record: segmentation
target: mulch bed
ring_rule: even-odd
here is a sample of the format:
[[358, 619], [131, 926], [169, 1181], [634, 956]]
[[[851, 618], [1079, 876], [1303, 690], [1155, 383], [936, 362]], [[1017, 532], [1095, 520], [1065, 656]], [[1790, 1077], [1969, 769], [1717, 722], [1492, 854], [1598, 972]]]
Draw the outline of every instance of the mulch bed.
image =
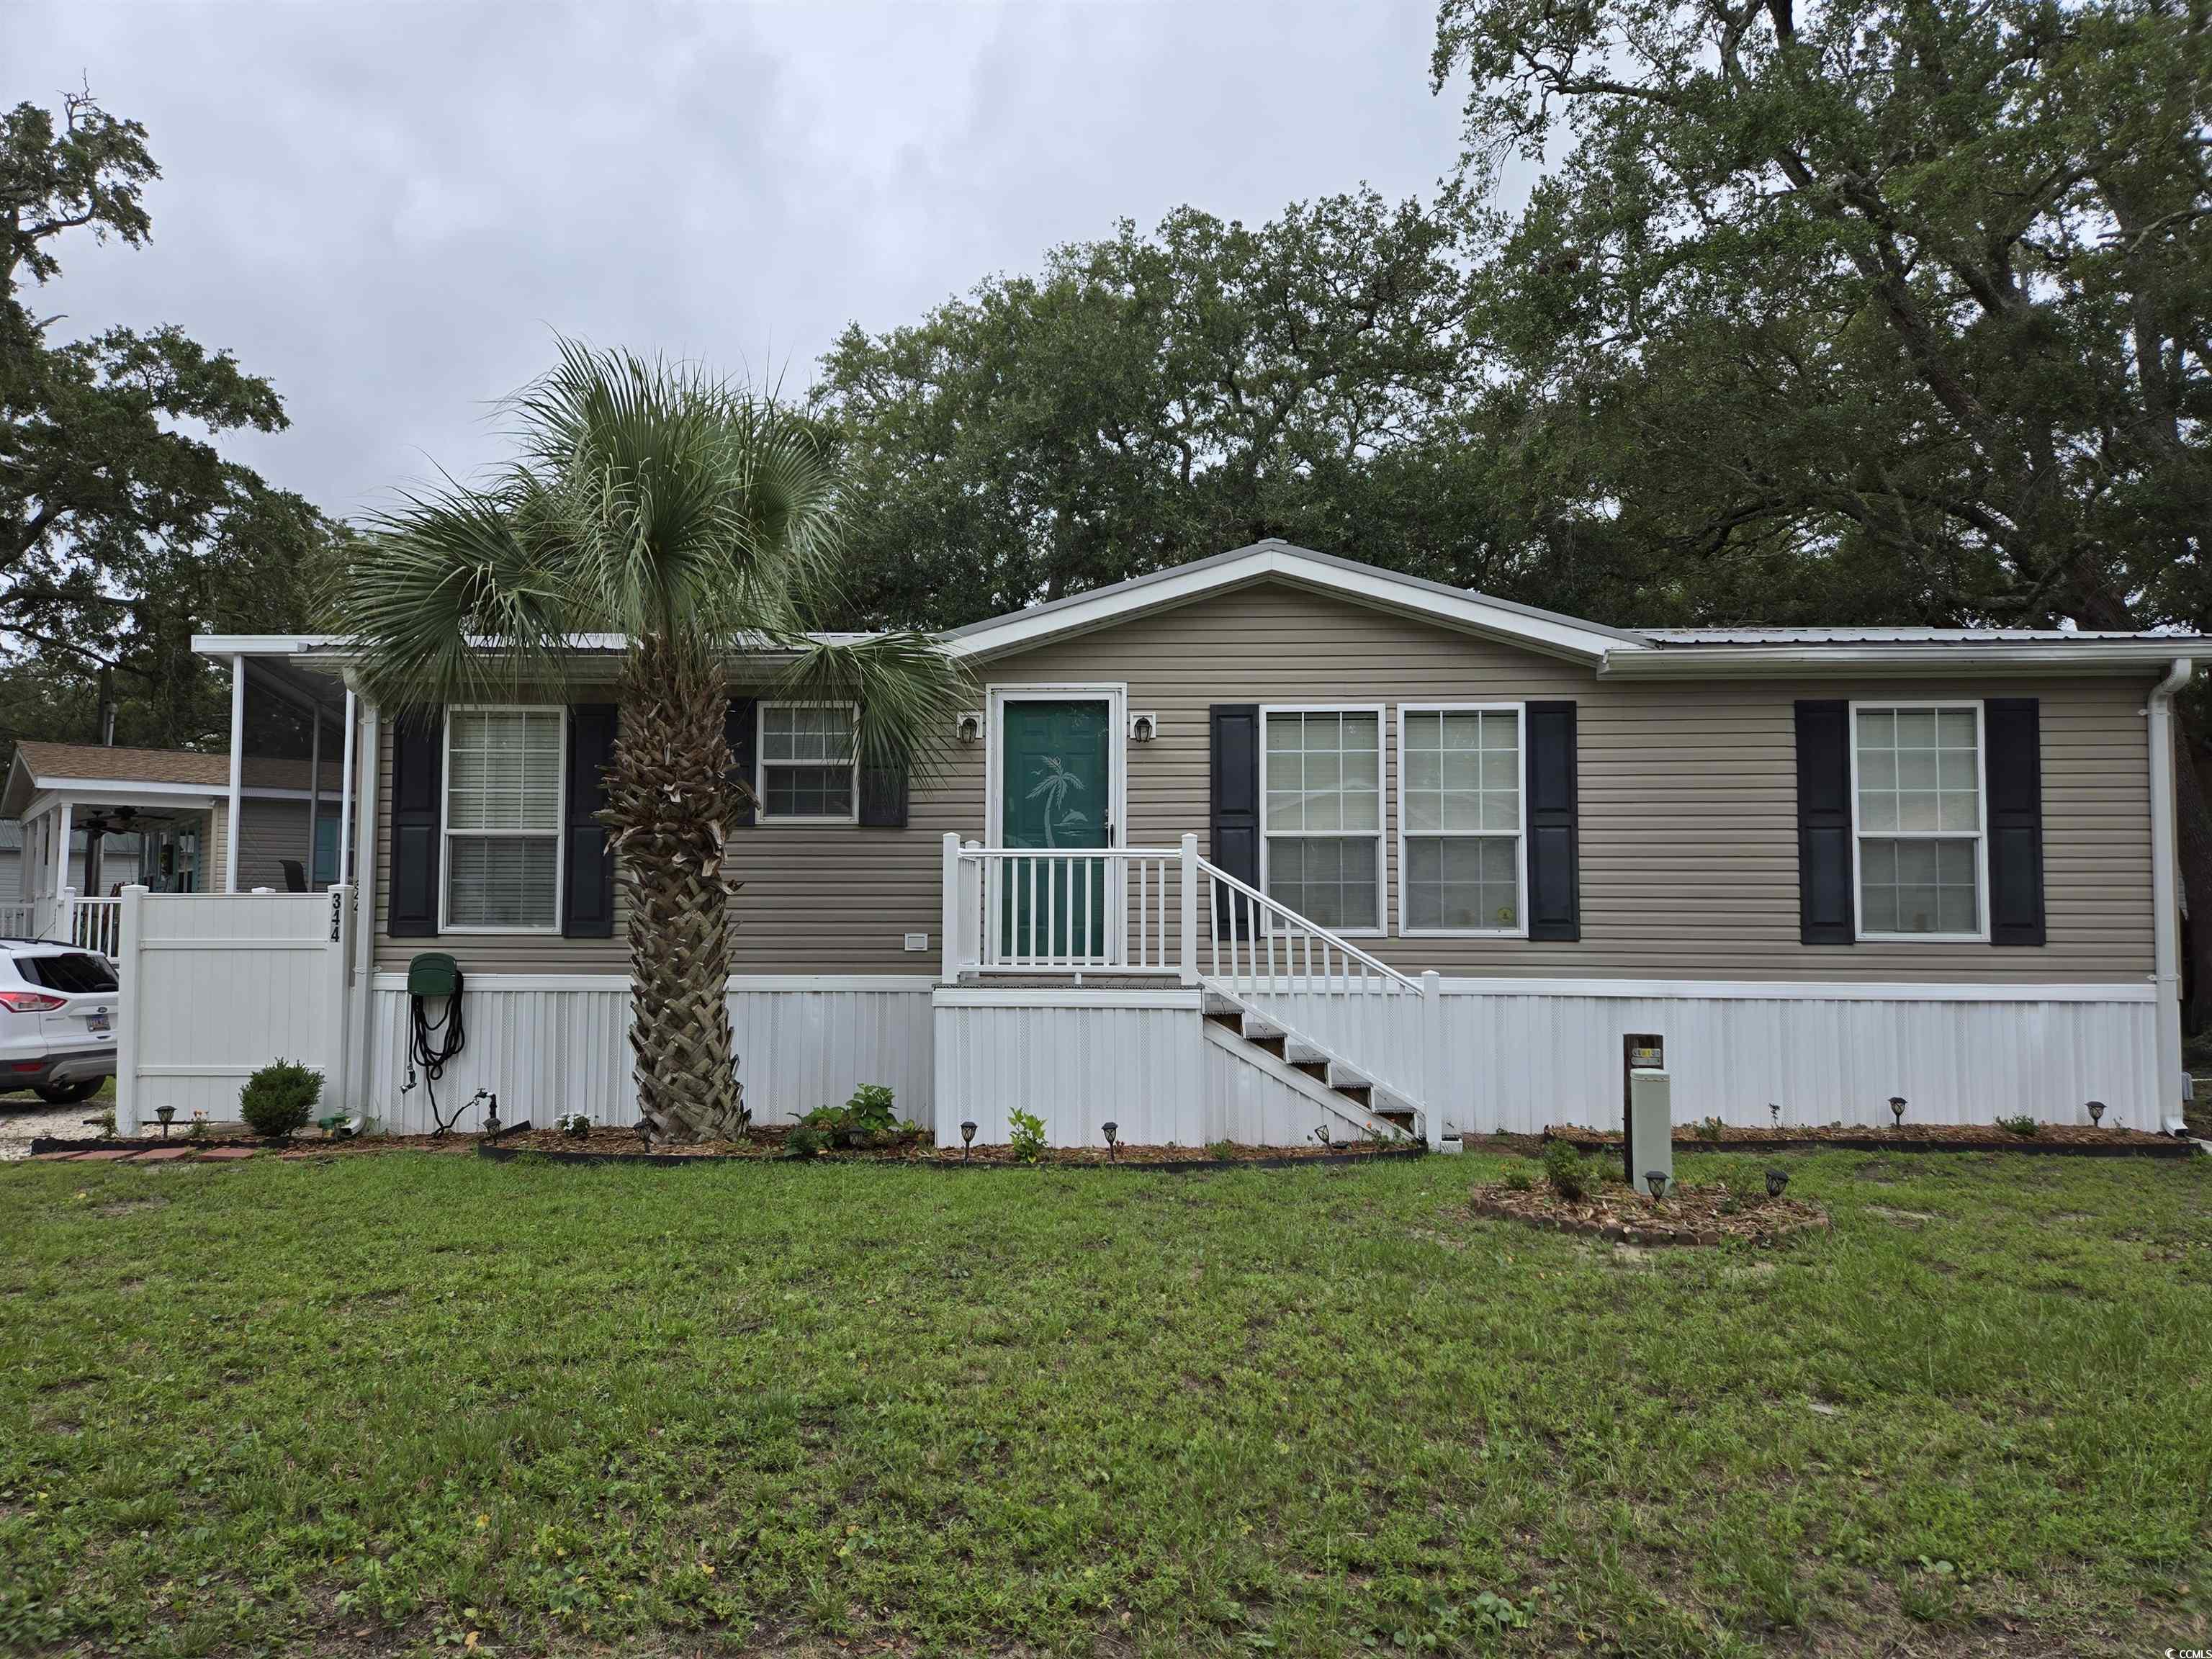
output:
[[[824, 1151], [805, 1162], [890, 1164], [945, 1168], [1103, 1167], [1179, 1170], [1334, 1164], [1420, 1156], [1426, 1149], [1419, 1144], [1353, 1143], [1299, 1147], [1121, 1146], [1110, 1158], [1105, 1149], [1048, 1148], [1037, 1165], [1023, 1164], [1006, 1145], [963, 1147], [938, 1147], [929, 1133], [866, 1146]], [[685, 1164], [704, 1161], [785, 1161], [787, 1127], [757, 1127], [744, 1140], [647, 1147], [631, 1129], [596, 1126], [581, 1138], [556, 1129], [534, 1129], [507, 1136], [480, 1149], [484, 1157], [502, 1160], [528, 1155], [560, 1162]]]
[[1683, 1185], [1657, 1204], [1623, 1185], [1597, 1189], [1578, 1202], [1564, 1200], [1545, 1185], [1520, 1191], [1503, 1185], [1477, 1185], [1471, 1189], [1470, 1211], [1476, 1216], [1514, 1221], [1527, 1225], [1640, 1246], [1717, 1245], [1734, 1240], [1766, 1246], [1808, 1233], [1829, 1231], [1828, 1214], [1815, 1205], [1786, 1197], [1735, 1196], [1722, 1187]]
[[[1858, 1126], [1793, 1126], [1778, 1128], [1722, 1126], [1716, 1134], [1693, 1125], [1677, 1125], [1672, 1136], [1674, 1146], [1682, 1150], [1740, 1151], [1829, 1147], [1881, 1151], [2024, 1152], [2064, 1156], [2186, 1158], [2196, 1150], [2191, 1141], [2130, 1129], [2041, 1123], [2033, 1136], [2020, 1136], [1995, 1126], [1911, 1124], [1888, 1128]], [[1620, 1134], [1573, 1124], [1547, 1127], [1544, 1139], [1563, 1140], [1588, 1150], [1620, 1147]]]

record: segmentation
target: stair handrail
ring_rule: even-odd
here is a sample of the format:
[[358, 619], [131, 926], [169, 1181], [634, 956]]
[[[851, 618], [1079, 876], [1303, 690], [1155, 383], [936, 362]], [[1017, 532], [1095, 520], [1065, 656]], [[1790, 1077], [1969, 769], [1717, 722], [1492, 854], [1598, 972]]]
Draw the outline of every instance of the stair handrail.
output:
[[1238, 878], [1201, 856], [1197, 861], [1200, 870], [1246, 898], [1264, 911], [1316, 936], [1352, 959], [1378, 975], [1387, 984], [1419, 996], [1422, 994], [1422, 983], [1358, 947], [1348, 940]]

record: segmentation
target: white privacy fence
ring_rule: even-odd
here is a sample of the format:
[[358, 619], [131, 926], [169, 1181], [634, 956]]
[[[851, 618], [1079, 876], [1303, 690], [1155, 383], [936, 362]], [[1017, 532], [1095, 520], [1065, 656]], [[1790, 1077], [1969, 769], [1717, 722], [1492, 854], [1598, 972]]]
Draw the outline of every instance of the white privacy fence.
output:
[[239, 1091], [250, 1073], [276, 1059], [291, 1060], [319, 1070], [334, 1085], [343, 1078], [346, 1020], [346, 957], [353, 924], [352, 890], [342, 884], [324, 894], [154, 894], [133, 885], [115, 903], [118, 980], [117, 1117], [118, 1132], [131, 1134], [167, 1104], [182, 1122], [199, 1110], [218, 1121], [237, 1118]]

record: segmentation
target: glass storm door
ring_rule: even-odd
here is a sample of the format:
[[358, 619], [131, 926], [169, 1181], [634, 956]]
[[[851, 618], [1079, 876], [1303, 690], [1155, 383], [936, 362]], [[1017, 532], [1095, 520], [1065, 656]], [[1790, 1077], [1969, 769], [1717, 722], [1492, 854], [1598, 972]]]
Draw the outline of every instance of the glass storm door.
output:
[[[1102, 848], [1111, 844], [1110, 708], [1104, 698], [1062, 701], [1009, 700], [1003, 705], [1000, 807], [1002, 845], [1008, 848], [1070, 849]], [[1106, 961], [1110, 938], [1107, 861], [1101, 858], [1010, 857], [993, 862], [998, 866], [1000, 959], [1012, 963]]]

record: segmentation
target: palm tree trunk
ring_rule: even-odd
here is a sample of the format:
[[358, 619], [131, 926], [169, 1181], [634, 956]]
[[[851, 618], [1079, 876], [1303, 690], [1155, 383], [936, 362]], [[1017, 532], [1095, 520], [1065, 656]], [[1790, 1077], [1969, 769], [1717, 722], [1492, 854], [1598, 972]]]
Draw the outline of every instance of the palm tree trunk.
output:
[[746, 1126], [726, 1003], [729, 890], [721, 872], [726, 830], [744, 787], [732, 778], [725, 738], [726, 690], [708, 654], [649, 636], [639, 641], [624, 666], [619, 733], [603, 814], [619, 855], [619, 883], [626, 896], [633, 992], [631, 1036], [641, 1114], [656, 1138], [683, 1140], [736, 1138]]

